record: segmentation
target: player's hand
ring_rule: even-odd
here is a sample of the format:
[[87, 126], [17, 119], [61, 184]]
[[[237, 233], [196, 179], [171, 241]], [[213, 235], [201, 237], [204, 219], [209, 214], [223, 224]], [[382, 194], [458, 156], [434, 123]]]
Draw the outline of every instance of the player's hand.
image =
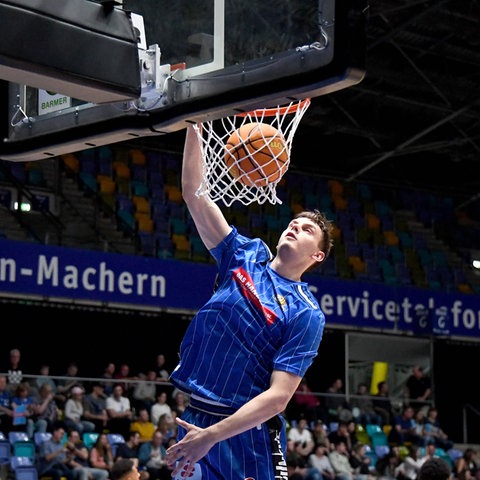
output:
[[173, 468], [172, 477], [182, 471], [182, 477], [188, 478], [194, 471], [196, 462], [205, 456], [215, 442], [211, 440], [209, 433], [205, 430], [176, 417], [176, 423], [187, 431], [185, 437], [181, 440], [167, 449], [167, 462], [170, 468]]

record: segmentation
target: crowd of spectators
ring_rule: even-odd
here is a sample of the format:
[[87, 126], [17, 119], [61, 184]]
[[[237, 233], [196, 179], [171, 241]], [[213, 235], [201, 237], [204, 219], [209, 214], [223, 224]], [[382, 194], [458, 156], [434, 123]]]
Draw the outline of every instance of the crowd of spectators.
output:
[[[135, 459], [142, 480], [162, 480], [171, 478], [171, 471], [165, 462], [166, 450], [176, 439], [175, 417], [183, 412], [189, 400], [184, 392], [174, 389], [168, 381], [164, 355], [160, 354], [155, 364], [144, 373], [132, 375], [128, 364], [107, 364], [101, 376], [88, 380], [79, 377], [77, 364], [70, 363], [64, 376], [56, 378], [51, 376], [49, 365], [41, 365], [38, 375], [25, 378], [20, 369], [20, 352], [15, 349], [10, 352], [11, 364], [0, 376], [0, 431], [7, 436], [9, 431], [24, 431], [33, 440], [35, 433], [50, 433], [51, 438], [39, 445], [36, 460], [40, 476], [50, 477], [54, 480], [108, 480], [114, 461], [120, 458]], [[399, 413], [391, 407], [387, 382], [379, 382], [377, 395], [370, 397], [366, 383], [359, 384], [355, 395], [347, 401], [340, 377], [333, 381], [325, 397], [315, 396], [304, 377], [285, 414], [287, 425], [287, 467], [289, 480], [366, 480], [377, 478], [384, 480], [416, 480], [423, 462], [452, 450], [454, 446], [441, 427], [438, 411], [430, 401], [431, 389], [430, 381], [419, 367], [414, 367], [411, 378], [405, 384], [405, 403]], [[479, 480], [475, 450], [469, 449], [449, 463], [451, 475], [459, 480]], [[370, 441], [358, 433], [368, 424], [379, 425], [387, 440], [382, 456], [377, 455]], [[124, 440], [114, 451], [106, 433], [118, 433]], [[87, 446], [83, 440], [88, 433], [95, 434], [96, 442]]]

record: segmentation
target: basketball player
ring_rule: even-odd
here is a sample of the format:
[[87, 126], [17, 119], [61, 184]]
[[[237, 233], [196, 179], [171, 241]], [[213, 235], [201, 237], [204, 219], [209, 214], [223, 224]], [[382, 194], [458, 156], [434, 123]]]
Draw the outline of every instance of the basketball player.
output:
[[304, 272], [320, 264], [328, 255], [332, 246], [332, 225], [319, 211], [299, 213], [280, 236], [275, 258], [263, 241], [242, 236], [227, 222], [218, 206], [205, 195], [199, 197], [195, 193], [202, 179], [201, 150], [193, 127], [189, 127], [186, 135], [182, 173], [183, 196], [202, 240], [217, 262], [219, 270], [217, 288], [210, 300], [201, 308], [191, 322], [180, 347], [180, 362], [170, 376], [172, 384], [190, 395], [190, 403], [178, 422], [178, 442], [167, 450], [167, 460], [173, 468], [172, 475], [175, 479], [234, 480], [262, 480], [287, 479], [285, 422], [282, 414], [317, 353], [324, 329], [325, 317], [307, 284], [300, 280]]

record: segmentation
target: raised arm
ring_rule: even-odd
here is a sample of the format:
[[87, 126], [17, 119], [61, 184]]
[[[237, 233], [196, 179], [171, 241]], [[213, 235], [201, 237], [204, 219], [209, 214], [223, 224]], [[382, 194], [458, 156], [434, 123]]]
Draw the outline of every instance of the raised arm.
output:
[[182, 195], [185, 202], [193, 219], [199, 234], [206, 248], [210, 249], [216, 246], [227, 236], [230, 231], [230, 227], [219, 207], [206, 195], [197, 196], [196, 192], [202, 181], [202, 160], [201, 151], [196, 132], [192, 126], [187, 128], [184, 150], [182, 172]]

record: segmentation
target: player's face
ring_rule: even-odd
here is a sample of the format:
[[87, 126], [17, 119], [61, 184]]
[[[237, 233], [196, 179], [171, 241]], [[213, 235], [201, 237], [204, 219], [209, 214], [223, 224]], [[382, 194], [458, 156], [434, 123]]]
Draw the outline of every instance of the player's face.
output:
[[319, 246], [323, 237], [323, 233], [318, 225], [309, 219], [301, 217], [291, 221], [286, 229], [282, 234], [277, 248], [283, 248], [284, 246], [288, 246], [302, 256], [311, 258], [316, 261], [322, 261], [325, 255], [321, 250]]

